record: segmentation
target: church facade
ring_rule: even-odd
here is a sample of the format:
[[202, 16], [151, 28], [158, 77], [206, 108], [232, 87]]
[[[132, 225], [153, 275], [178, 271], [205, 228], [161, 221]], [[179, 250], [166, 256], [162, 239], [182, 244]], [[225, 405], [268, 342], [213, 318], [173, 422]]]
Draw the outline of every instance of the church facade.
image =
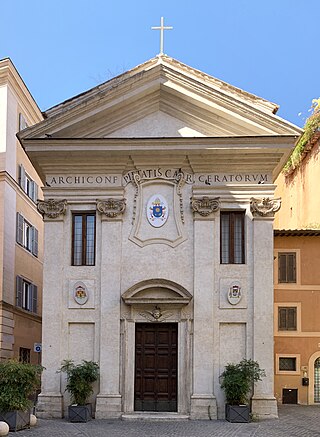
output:
[[277, 417], [277, 406], [273, 391], [273, 219], [281, 201], [274, 198], [275, 181], [301, 130], [276, 115], [276, 105], [207, 75], [163, 54], [107, 82], [52, 108], [45, 113], [45, 120], [21, 133], [19, 138], [43, 182], [44, 201], [37, 203], [45, 222], [45, 250], [43, 304], [43, 378], [38, 410], [44, 417], [61, 417], [68, 402], [64, 392], [65, 382], [58, 370], [63, 359], [94, 360], [100, 364], [100, 379], [92, 399], [96, 418], [117, 418], [127, 415], [156, 413], [184, 415], [196, 419], [224, 418], [224, 398], [219, 378], [226, 364], [246, 358], [257, 360], [267, 376], [255, 385], [252, 406], [253, 413], [261, 417]]

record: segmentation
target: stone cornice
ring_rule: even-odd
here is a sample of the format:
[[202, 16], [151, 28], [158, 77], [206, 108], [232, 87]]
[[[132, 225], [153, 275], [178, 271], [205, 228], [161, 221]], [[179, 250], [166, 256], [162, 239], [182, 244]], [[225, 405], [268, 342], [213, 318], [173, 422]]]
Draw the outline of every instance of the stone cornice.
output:
[[36, 322], [41, 323], [42, 318], [41, 315], [33, 313], [29, 311], [22, 309], [24, 308], [17, 307], [2, 300], [1, 302], [0, 300], [0, 310], [3, 309], [7, 311], [20, 316], [21, 317], [29, 319]]
[[[153, 59], [106, 82], [66, 101], [48, 110], [44, 115], [49, 118], [33, 128], [29, 128], [26, 135], [36, 137], [43, 137], [46, 133], [53, 134], [69, 127], [78, 122], [86, 113], [86, 118], [96, 116], [98, 110], [105, 113], [117, 111], [118, 106], [123, 105], [124, 99], [132, 101], [150, 100], [153, 94], [154, 104], [161, 102], [162, 106], [166, 105], [166, 94], [176, 95], [175, 91], [179, 93], [181, 97], [176, 97], [178, 103], [173, 105], [171, 99], [168, 107], [178, 110], [184, 100], [197, 106], [201, 103], [202, 110], [204, 111], [203, 102], [206, 101], [206, 109], [210, 114], [216, 112], [216, 105], [220, 105], [220, 112], [231, 111], [237, 116], [240, 122], [251, 128], [247, 131], [274, 133], [291, 133], [297, 135], [301, 134], [301, 129], [294, 125], [274, 115], [277, 109], [276, 105], [190, 67], [166, 56]], [[130, 110], [130, 104], [122, 108], [121, 117], [127, 120], [129, 113], [124, 117], [123, 111]], [[146, 105], [145, 103], [140, 105], [144, 109]], [[257, 129], [257, 119], [260, 124]]]
[[167, 148], [181, 150], [200, 150], [202, 145], [207, 151], [209, 146], [215, 149], [224, 149], [228, 147], [238, 146], [239, 149], [244, 148], [260, 149], [263, 147], [270, 147], [270, 152], [274, 153], [274, 148], [283, 147], [287, 147], [291, 148], [298, 135], [292, 134], [288, 135], [265, 135], [214, 137], [170, 137], [160, 138], [156, 137], [144, 138], [34, 138], [22, 139], [22, 143], [26, 146], [26, 151], [57, 151], [62, 150], [70, 153], [70, 146], [75, 151], [86, 150], [90, 142], [90, 150], [98, 151], [111, 150], [117, 151], [118, 150], [143, 150], [160, 149]]
[[20, 196], [28, 205], [33, 211], [39, 213], [36, 203], [31, 200], [31, 199], [20, 186], [16, 180], [7, 172], [5, 171], [1, 171], [0, 174], [0, 182], [4, 182], [9, 184], [12, 189], [15, 190], [16, 194]]
[[[171, 81], [176, 82], [187, 89], [189, 93], [191, 92], [203, 98], [208, 100], [207, 105], [209, 109], [211, 103], [221, 105], [221, 108], [226, 108], [242, 118], [245, 112], [245, 122], [249, 120], [255, 123], [260, 123], [262, 127], [270, 130], [270, 133], [280, 133], [283, 129], [287, 134], [289, 131], [293, 134], [298, 135], [302, 133], [302, 129], [274, 114], [271, 109], [277, 110], [277, 105], [270, 103], [259, 97], [251, 95], [251, 98], [248, 98], [249, 94], [226, 83], [222, 87], [208, 86], [208, 82], [199, 82], [198, 78], [194, 78], [183, 75], [174, 70], [169, 70], [166, 75], [167, 79], [171, 79]], [[267, 105], [261, 104], [263, 102], [267, 103]], [[222, 81], [216, 80], [222, 83]]]
[[[142, 155], [157, 156], [157, 160], [161, 159], [160, 155], [167, 156], [169, 152], [181, 156], [188, 156], [193, 172], [209, 172], [203, 167], [210, 162], [210, 171], [215, 172], [219, 171], [242, 172], [250, 166], [251, 172], [271, 172], [275, 178], [281, 169], [283, 163], [287, 158], [297, 137], [290, 135], [276, 136], [272, 135], [259, 137], [255, 136], [242, 137], [204, 137], [196, 138], [192, 137], [148, 138], [88, 138], [58, 139], [50, 138], [21, 140], [29, 156], [32, 163], [38, 171], [44, 182], [46, 174], [57, 174], [57, 158], [61, 163], [58, 172], [71, 173], [75, 167], [95, 166], [96, 172], [112, 172], [110, 161], [113, 167], [119, 158], [129, 160], [133, 152], [137, 152]], [[39, 153], [41, 153], [41, 165], [38, 160]], [[69, 159], [71, 152], [73, 156], [72, 161]], [[231, 151], [233, 158], [230, 162]]]
[[34, 99], [20, 75], [11, 60], [8, 58], [0, 61], [0, 85], [4, 85], [6, 84], [12, 88], [16, 94], [19, 102], [29, 119], [32, 124], [37, 123], [43, 119], [42, 113]]
[[186, 74], [191, 75], [199, 80], [224, 91], [242, 98], [262, 107], [266, 111], [274, 113], [278, 110], [279, 106], [276, 104], [241, 89], [199, 70], [192, 67], [166, 55], [159, 57], [159, 62], [166, 66], [173, 67], [177, 70]]

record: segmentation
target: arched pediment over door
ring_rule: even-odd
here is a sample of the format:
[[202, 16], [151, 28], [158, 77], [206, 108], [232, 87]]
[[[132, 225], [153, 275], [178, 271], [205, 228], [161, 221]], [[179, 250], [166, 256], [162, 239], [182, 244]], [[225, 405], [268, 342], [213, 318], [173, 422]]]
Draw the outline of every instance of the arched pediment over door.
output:
[[181, 285], [169, 280], [157, 278], [157, 279], [144, 280], [129, 288], [122, 296], [123, 301], [128, 305], [138, 306], [147, 305], [168, 305], [177, 307], [181, 307], [189, 304], [192, 299], [192, 295]]

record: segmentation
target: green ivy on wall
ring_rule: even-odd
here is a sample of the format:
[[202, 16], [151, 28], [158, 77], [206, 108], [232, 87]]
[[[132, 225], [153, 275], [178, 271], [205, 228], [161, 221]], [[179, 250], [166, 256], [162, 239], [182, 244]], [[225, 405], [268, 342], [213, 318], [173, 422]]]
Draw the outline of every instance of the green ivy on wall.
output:
[[298, 167], [305, 156], [311, 148], [310, 142], [316, 133], [320, 133], [320, 98], [316, 99], [313, 99], [311, 109], [313, 113], [307, 120], [304, 127], [304, 132], [301, 136], [288, 160], [283, 169], [283, 174], [287, 175], [293, 172]]

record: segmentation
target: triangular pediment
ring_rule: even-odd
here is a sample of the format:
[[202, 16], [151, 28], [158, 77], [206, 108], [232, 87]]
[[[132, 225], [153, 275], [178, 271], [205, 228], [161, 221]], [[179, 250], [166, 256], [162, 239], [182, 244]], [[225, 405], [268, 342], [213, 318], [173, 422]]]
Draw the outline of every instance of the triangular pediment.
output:
[[167, 114], [162, 111], [156, 111], [133, 123], [123, 127], [110, 133], [106, 132], [104, 137], [115, 138], [146, 137], [179, 137], [177, 136], [186, 137], [201, 137], [206, 136], [205, 130], [200, 127], [196, 129], [179, 119]]
[[19, 136], [23, 139], [46, 138], [110, 138], [173, 137], [217, 137], [273, 135], [293, 135], [300, 134], [299, 128], [275, 115], [278, 106], [203, 73], [164, 55], [153, 59], [97, 87], [52, 108], [45, 113], [46, 120], [28, 129]]

